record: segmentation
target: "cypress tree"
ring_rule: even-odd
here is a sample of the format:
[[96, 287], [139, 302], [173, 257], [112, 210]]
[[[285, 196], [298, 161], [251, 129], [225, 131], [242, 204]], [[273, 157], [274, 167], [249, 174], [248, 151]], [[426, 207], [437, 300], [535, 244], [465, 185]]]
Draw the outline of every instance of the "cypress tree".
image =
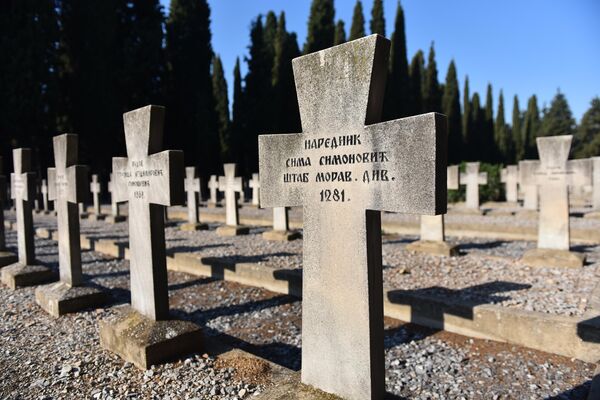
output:
[[233, 93], [232, 114], [230, 151], [230, 159], [223, 161], [231, 161], [239, 163], [242, 163], [243, 158], [242, 157], [241, 150], [243, 147], [243, 132], [245, 132], [244, 99], [243, 101], [242, 81], [240, 69], [240, 62], [237, 57], [233, 72]]
[[[374, 0], [371, 15], [370, 25], [370, 29], [372, 34], [378, 34], [385, 37], [386, 36], [385, 29], [385, 22], [383, 4], [382, 0]], [[398, 3], [398, 8], [400, 8], [400, 3]]]
[[473, 153], [472, 151], [473, 145], [473, 136], [472, 117], [473, 119], [472, 113], [470, 95], [469, 80], [468, 76], [465, 76], [464, 88], [463, 93], [463, 112], [462, 117], [463, 139], [464, 146], [463, 157], [466, 160], [470, 160]]
[[551, 103], [550, 108], [544, 111], [540, 131], [541, 136], [563, 135], [572, 135], [575, 130], [575, 123], [569, 106], [565, 96], [559, 91], [558, 91]]
[[536, 96], [532, 95], [529, 99], [527, 109], [524, 120], [523, 133], [524, 159], [530, 159], [537, 158], [537, 150], [536, 139], [539, 135], [540, 123], [540, 119]]
[[471, 136], [471, 149], [470, 153], [471, 161], [489, 161], [484, 159], [484, 155], [486, 142], [484, 128], [486, 123], [484, 110], [481, 106], [481, 102], [479, 94], [476, 91], [473, 95], [471, 104], [472, 128], [473, 133]]
[[448, 122], [448, 163], [459, 163], [462, 159], [462, 153], [463, 149], [460, 98], [455, 62], [452, 60], [449, 65], [446, 77], [446, 83], [444, 87], [444, 91], [442, 103], [442, 112], [447, 116]]
[[335, 13], [333, 0], [313, 0], [311, 4], [307, 33], [307, 40], [304, 46], [304, 54], [315, 52], [333, 46], [335, 32], [334, 17]]
[[411, 115], [410, 99], [409, 76], [406, 45], [404, 14], [400, 3], [398, 3], [394, 29], [391, 40], [390, 63], [388, 82], [386, 88], [386, 96], [384, 102], [384, 118], [389, 120], [397, 118]]
[[334, 45], [337, 45], [342, 44], [346, 42], [346, 37], [344, 21], [342, 20], [338, 20], [336, 27], [334, 38]]
[[493, 99], [493, 92], [491, 84], [488, 83], [486, 93], [486, 98], [484, 118], [485, 118], [482, 128], [483, 141], [484, 147], [482, 154], [485, 158], [483, 161], [490, 162], [497, 162], [499, 157], [495, 143], [494, 132], [494, 122]]
[[577, 129], [576, 137], [576, 143], [581, 145], [576, 154], [579, 157], [587, 157], [598, 156], [600, 153], [600, 97], [595, 97], [591, 102], [590, 107], [583, 116], [580, 124]]
[[523, 141], [522, 123], [522, 119], [517, 95], [514, 95], [513, 101], [512, 122], [512, 136], [515, 149], [515, 160], [518, 161], [524, 159], [525, 147]]
[[221, 160], [231, 160], [231, 144], [230, 129], [229, 106], [227, 87], [227, 83], [225, 78], [221, 60], [217, 54], [213, 60], [212, 83], [213, 96], [215, 100], [215, 108], [217, 119], [217, 127], [219, 136], [220, 152]]
[[508, 129], [505, 120], [504, 101], [502, 89], [500, 90], [497, 115], [495, 124], [494, 133], [496, 148], [498, 149], [497, 160], [499, 163], [509, 164], [514, 162], [514, 148], [512, 142], [512, 138], [508, 131]]
[[423, 94], [425, 109], [426, 112], [441, 112], [441, 94], [437, 74], [438, 74], [435, 56], [434, 44], [432, 43], [429, 51], [428, 60], [424, 83], [424, 96]]
[[425, 109], [423, 98], [423, 83], [425, 71], [424, 64], [424, 54], [420, 49], [413, 57], [411, 61], [409, 80], [409, 101], [408, 105], [409, 109], [409, 115], [417, 115], [423, 113]]
[[355, 40], [365, 36], [365, 27], [364, 29], [365, 22], [361, 0], [357, 0], [353, 11], [353, 15], [351, 27], [350, 32], [349, 41]]

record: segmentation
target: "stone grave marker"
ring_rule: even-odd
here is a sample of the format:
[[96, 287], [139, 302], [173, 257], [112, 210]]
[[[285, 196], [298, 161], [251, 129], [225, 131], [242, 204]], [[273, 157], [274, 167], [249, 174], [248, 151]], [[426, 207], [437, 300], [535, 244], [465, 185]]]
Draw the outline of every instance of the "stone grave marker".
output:
[[79, 214], [80, 219], [88, 219], [90, 215], [86, 207], [84, 202], [78, 204], [78, 208]]
[[165, 243], [164, 208], [170, 205], [182, 205], [184, 201], [184, 160], [182, 151], [162, 151], [163, 131], [165, 108], [158, 106], [147, 106], [124, 114], [124, 123], [127, 157], [113, 157], [113, 194], [118, 202], [129, 202], [129, 238], [131, 307], [123, 307], [117, 317], [100, 321], [100, 342], [103, 347], [112, 351], [141, 368], [146, 368], [184, 354], [200, 350], [202, 333], [197, 326], [189, 322], [169, 319], [169, 306]]
[[47, 180], [43, 178], [42, 182], [41, 189], [43, 205], [43, 213], [47, 215], [52, 213], [51, 212], [50, 207], [50, 202], [48, 198], [48, 187]]
[[570, 251], [569, 197], [568, 192], [568, 186], [583, 186], [591, 184], [591, 163], [590, 159], [574, 160], [568, 160], [573, 135], [541, 137], [536, 139], [540, 161], [539, 167], [531, 178], [532, 182], [526, 181], [525, 185], [535, 183], [539, 186], [540, 204], [538, 227], [538, 248], [527, 251], [522, 258], [523, 263], [533, 266], [547, 266], [576, 268], [584, 266], [585, 258], [583, 254]]
[[78, 161], [78, 136], [73, 134], [63, 134], [53, 138], [55, 168], [48, 168], [49, 198], [55, 202], [57, 213], [58, 245], [60, 280], [55, 283], [38, 287], [35, 294], [37, 304], [54, 317], [102, 305], [107, 299], [106, 294], [99, 288], [83, 284], [83, 278], [81, 258], [80, 233], [78, 210], [78, 203], [86, 199], [88, 187], [87, 186], [88, 170], [86, 166], [76, 165]]
[[302, 134], [259, 135], [259, 171], [262, 183], [261, 204], [266, 207], [303, 206], [304, 225], [303, 262], [302, 360], [301, 382], [349, 400], [382, 399], [384, 395], [383, 300], [381, 230], [380, 210], [420, 214], [443, 214], [446, 210], [446, 158], [447, 150], [446, 117], [433, 113], [380, 123], [390, 41], [378, 35], [370, 36], [295, 59], [293, 65], [302, 122]]
[[217, 228], [217, 234], [221, 236], [228, 236], [245, 235], [249, 233], [249, 227], [239, 225], [238, 196], [243, 193], [242, 181], [241, 177], [236, 177], [236, 164], [232, 163], [226, 163], [224, 166], [224, 176], [219, 176], [219, 191], [224, 192], [226, 217], [226, 224]]
[[[455, 256], [459, 255], [459, 247], [445, 241], [445, 215], [420, 215], [420, 239], [407, 245], [406, 248], [408, 250], [426, 254], [431, 254], [445, 256]], [[447, 189], [459, 190], [460, 180], [459, 165], [454, 166], [448, 166], [447, 171]]]
[[218, 191], [219, 187], [218, 180], [216, 175], [211, 175], [208, 184], [209, 191], [209, 195], [208, 208], [215, 208], [221, 206], [218, 202]]
[[18, 261], [2, 269], [2, 282], [12, 289], [23, 286], [31, 286], [46, 282], [55, 277], [53, 271], [35, 260], [35, 249], [32, 207], [35, 194], [35, 174], [31, 168], [31, 150], [27, 148], [13, 149], [13, 159], [14, 171], [11, 175], [11, 196], [15, 201], [16, 209], [18, 252]]
[[506, 201], [509, 203], [518, 203], [518, 193], [517, 188], [519, 176], [518, 175], [518, 165], [510, 165], [502, 169], [501, 174], [501, 182], [505, 184]]
[[90, 192], [92, 193], [93, 205], [93, 212], [89, 215], [90, 220], [95, 221], [104, 220], [106, 217], [101, 210], [100, 198], [99, 197], [102, 192], [101, 184], [97, 174], [92, 174], [92, 180], [90, 183]]
[[523, 194], [523, 210], [537, 211], [538, 207], [538, 186], [534, 179], [535, 171], [539, 170], [540, 160], [523, 160], [519, 162], [519, 179]]
[[476, 213], [481, 213], [479, 195], [479, 186], [487, 184], [487, 172], [479, 172], [480, 162], [468, 162], [466, 165], [466, 172], [460, 174], [460, 180], [462, 185], [466, 185], [466, 209]]
[[4, 203], [7, 197], [7, 191], [6, 178], [3, 174], [2, 167], [3, 169], [3, 164], [2, 157], [0, 157], [0, 268], [14, 263], [18, 261], [17, 256], [13, 253], [7, 250], [6, 245], [5, 233], [4, 214]]
[[302, 236], [298, 230], [290, 231], [289, 226], [289, 212], [288, 207], [273, 207], [273, 229], [263, 232], [262, 236], [265, 240], [276, 241], [290, 241], [298, 239]]
[[587, 218], [600, 218], [600, 157], [591, 157], [592, 169], [592, 199], [591, 212], [586, 213], [585, 216]]
[[251, 202], [252, 206], [259, 208], [260, 206], [259, 196], [260, 188], [260, 183], [259, 174], [257, 173], [253, 173], [251, 178], [249, 182], [249, 187], [251, 188], [252, 192], [252, 198]]
[[110, 179], [108, 183], [108, 191], [111, 196], [111, 215], [107, 216], [105, 220], [110, 223], [116, 223], [125, 221], [126, 217], [120, 213], [120, 208], [117, 202], [113, 192], [113, 185], [114, 177], [112, 172], [110, 175]]
[[180, 229], [186, 231], [191, 231], [204, 230], [208, 229], [208, 224], [200, 223], [199, 219], [198, 208], [198, 200], [201, 189], [201, 183], [197, 173], [196, 167], [186, 167], [185, 190], [187, 194], [187, 201], [188, 221], [180, 226]]
[[42, 194], [41, 189], [42, 181], [38, 178], [36, 178], [35, 183], [35, 192], [34, 203], [33, 212], [36, 214], [40, 214], [43, 212], [42, 203]]

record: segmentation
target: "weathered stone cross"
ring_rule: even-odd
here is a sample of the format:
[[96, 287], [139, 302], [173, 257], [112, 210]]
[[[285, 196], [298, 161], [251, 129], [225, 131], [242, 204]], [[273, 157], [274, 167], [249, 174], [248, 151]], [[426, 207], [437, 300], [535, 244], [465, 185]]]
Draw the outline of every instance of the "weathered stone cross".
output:
[[168, 319], [169, 311], [164, 225], [164, 206], [181, 205], [184, 200], [184, 167], [182, 151], [160, 151], [162, 147], [164, 118], [164, 108], [159, 106], [147, 106], [124, 114], [124, 125], [128, 158], [118, 157], [113, 158], [113, 172], [114, 176], [113, 193], [116, 202], [129, 202], [129, 222], [131, 305], [139, 313], [153, 320]]
[[44, 213], [49, 213], [48, 193], [48, 189], [47, 180], [43, 178], [42, 182], [41, 189], [43, 204], [43, 209]]
[[32, 206], [35, 195], [35, 173], [31, 171], [31, 150], [27, 148], [13, 149], [13, 159], [14, 173], [11, 174], [11, 197], [16, 203], [17, 234], [18, 242], [18, 251], [19, 263], [25, 265], [30, 265], [34, 263], [35, 258], [33, 220], [32, 213]]
[[235, 177], [236, 169], [236, 164], [232, 163], [228, 163], [224, 165], [224, 176], [218, 177], [219, 189], [220, 191], [224, 192], [226, 212], [226, 225], [233, 226], [239, 225], [238, 200], [238, 193], [242, 193], [242, 181], [241, 177]]
[[515, 165], [510, 165], [502, 169], [501, 174], [501, 182], [505, 183], [506, 201], [513, 203], [517, 203], [518, 199], [517, 189], [518, 179], [518, 167]]
[[261, 202], [264, 207], [303, 206], [304, 221], [302, 343], [302, 382], [347, 399], [382, 399], [384, 394], [384, 375], [381, 223], [380, 210], [420, 214], [441, 214], [446, 212], [446, 118], [434, 113], [380, 123], [380, 119], [388, 63], [389, 41], [379, 35], [368, 37], [295, 59], [293, 65], [302, 123], [303, 134], [263, 135], [259, 137], [259, 171], [262, 182]]
[[194, 167], [186, 167], [185, 190], [187, 193], [187, 198], [188, 220], [189, 223], [195, 223], [199, 222], [198, 213], [198, 197], [197, 193], [200, 193], [200, 179], [197, 175], [196, 168]]
[[219, 187], [218, 181], [216, 175], [211, 175], [208, 183], [209, 193], [210, 194], [209, 203], [211, 205], [216, 205], [218, 200], [217, 199], [217, 191]]
[[17, 261], [17, 257], [12, 253], [7, 251], [6, 246], [5, 236], [4, 217], [4, 202], [5, 202], [7, 193], [6, 178], [2, 173], [3, 164], [1, 156], [0, 159], [0, 268], [13, 263]]
[[466, 172], [461, 174], [460, 179], [462, 184], [466, 185], [466, 207], [470, 209], [479, 209], [479, 185], [483, 185], [487, 184], [487, 172], [479, 172], [480, 162], [470, 162], [466, 164]]
[[63, 134], [53, 138], [55, 166], [54, 168], [48, 168], [49, 194], [49, 199], [54, 201], [57, 214], [57, 224], [59, 240], [58, 252], [59, 258], [60, 280], [71, 286], [79, 286], [82, 282], [82, 276], [79, 217], [78, 203], [85, 201], [87, 197], [87, 186], [86, 188], [88, 170], [86, 166], [76, 165], [78, 161], [78, 136], [74, 134]]
[[252, 190], [252, 202], [251, 204], [258, 207], [260, 206], [259, 193], [260, 189], [260, 185], [259, 174], [257, 173], [253, 173], [251, 178], [249, 182], [249, 186]]
[[99, 196], [102, 190], [101, 189], [101, 185], [98, 179], [98, 175], [93, 173], [92, 177], [92, 181], [90, 183], [90, 191], [93, 195], [93, 206], [94, 214], [98, 216], [99, 215], [101, 215], [101, 210], [100, 205]]

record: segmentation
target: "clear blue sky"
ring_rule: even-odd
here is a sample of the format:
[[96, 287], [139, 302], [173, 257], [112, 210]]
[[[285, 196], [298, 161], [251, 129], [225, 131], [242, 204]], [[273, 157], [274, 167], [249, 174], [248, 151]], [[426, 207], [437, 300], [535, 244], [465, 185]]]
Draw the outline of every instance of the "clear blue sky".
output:
[[[434, 40], [440, 81], [445, 79], [447, 66], [451, 59], [455, 60], [460, 78], [461, 92], [465, 74], [469, 75], [471, 90], [484, 94], [487, 83], [491, 81], [494, 91], [494, 108], [496, 111], [499, 89], [504, 90], [506, 118], [510, 123], [513, 95], [517, 93], [522, 109], [531, 94], [537, 94], [540, 107], [549, 102], [559, 88], [566, 95], [577, 122], [587, 109], [592, 98], [600, 95], [600, 0], [499, 0], [493, 1], [471, 0], [402, 0], [405, 16], [408, 53], [409, 60], [418, 49], [427, 50]], [[210, 0], [214, 51], [222, 56], [229, 88], [231, 93], [233, 67], [236, 58], [247, 54], [250, 22], [259, 14], [266, 14], [270, 9], [276, 12], [285, 11], [288, 30], [298, 33], [300, 48], [305, 41], [310, 0]], [[343, 19], [349, 32], [355, 0], [335, 0], [336, 19]], [[383, 0], [388, 38], [393, 29], [397, 0]], [[363, 0], [367, 33], [372, 0]], [[169, 0], [161, 0], [167, 12]], [[241, 71], [245, 73], [245, 62]]]

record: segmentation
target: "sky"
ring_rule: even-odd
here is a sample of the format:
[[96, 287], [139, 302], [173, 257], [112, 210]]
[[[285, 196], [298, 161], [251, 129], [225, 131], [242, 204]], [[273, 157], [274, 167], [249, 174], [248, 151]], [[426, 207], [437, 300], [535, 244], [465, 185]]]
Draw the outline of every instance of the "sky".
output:
[[[492, 83], [494, 91], [494, 109], [497, 109], [499, 89], [503, 89], [505, 102], [505, 116], [510, 123], [512, 112], [512, 99], [515, 94], [519, 97], [521, 109], [525, 108], [528, 97], [536, 93], [540, 109], [549, 103], [558, 90], [565, 94], [577, 121], [589, 107], [592, 98], [600, 95], [600, 0], [498, 0], [494, 1], [468, 0], [402, 0], [405, 16], [408, 55], [409, 61], [418, 49], [427, 51], [431, 43], [435, 43], [436, 59], [438, 66], [438, 79], [443, 83], [449, 62], [454, 59], [457, 66], [462, 99], [462, 89], [465, 75], [469, 76], [471, 94], [476, 91], [484, 95], [488, 81]], [[285, 12], [288, 30], [297, 33], [301, 49], [306, 37], [310, 0], [209, 0], [211, 11], [212, 44], [214, 51], [222, 57], [231, 97], [233, 69], [237, 56], [242, 60], [248, 53], [250, 22], [260, 14], [265, 15], [268, 11]], [[347, 35], [350, 28], [355, 0], [335, 0], [336, 19], [345, 20]], [[384, 0], [387, 37], [392, 33], [398, 0]], [[366, 23], [365, 29], [368, 34], [372, 0], [362, 0]], [[169, 0], [160, 0], [168, 13]], [[247, 65], [242, 61], [242, 75]]]

